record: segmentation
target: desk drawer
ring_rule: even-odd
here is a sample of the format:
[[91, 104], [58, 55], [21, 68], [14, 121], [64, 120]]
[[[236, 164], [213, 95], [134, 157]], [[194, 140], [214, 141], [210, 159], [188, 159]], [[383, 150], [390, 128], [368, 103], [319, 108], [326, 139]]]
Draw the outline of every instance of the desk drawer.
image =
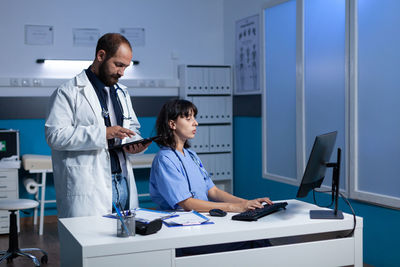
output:
[[0, 202], [1, 200], [10, 199], [16, 199], [18, 198], [17, 193], [17, 191], [16, 190], [12, 191], [2, 191], [6, 189], [1, 190], [0, 188]]
[[15, 170], [0, 171], [0, 191], [8, 191], [15, 190], [17, 189], [18, 177], [18, 172]]
[[0, 192], [3, 191], [15, 191], [17, 188], [17, 180], [15, 179], [8, 179], [4, 180], [0, 180]]
[[208, 267], [230, 266], [265, 266], [284, 267], [288, 266], [305, 267], [336, 266], [343, 266], [354, 265], [355, 261], [355, 245], [354, 238], [342, 238], [340, 239], [334, 239], [277, 246], [216, 253], [206, 254], [194, 256], [189, 256], [176, 258], [176, 262], [175, 267], [184, 267], [188, 266], [195, 267]]
[[7, 220], [3, 221], [0, 221], [0, 234], [4, 234], [9, 233], [9, 221]]
[[5, 169], [1, 170], [0, 168], [0, 180], [7, 179], [16, 179], [18, 175], [18, 172], [13, 170], [7, 169], [9, 170], [3, 170]]
[[[84, 259], [83, 264], [84, 267], [106, 267], [118, 265], [118, 267], [144, 266], [171, 266], [172, 261], [172, 257], [174, 250], [161, 250], [159, 251], [143, 252], [137, 253], [133, 253], [113, 255], [108, 255], [96, 257], [86, 258]], [[68, 264], [63, 264], [60, 266], [73, 266]]]
[[6, 221], [8, 225], [9, 220], [9, 216], [10, 212], [8, 211], [0, 211], [0, 222]]

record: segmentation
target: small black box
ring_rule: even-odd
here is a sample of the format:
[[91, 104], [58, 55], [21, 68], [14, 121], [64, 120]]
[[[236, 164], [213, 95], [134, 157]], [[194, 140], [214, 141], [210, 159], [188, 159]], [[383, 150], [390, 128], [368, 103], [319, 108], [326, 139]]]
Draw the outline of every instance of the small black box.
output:
[[146, 235], [153, 234], [157, 232], [161, 229], [162, 225], [162, 223], [161, 219], [157, 219], [150, 222], [146, 223], [136, 220], [136, 233], [142, 235]]

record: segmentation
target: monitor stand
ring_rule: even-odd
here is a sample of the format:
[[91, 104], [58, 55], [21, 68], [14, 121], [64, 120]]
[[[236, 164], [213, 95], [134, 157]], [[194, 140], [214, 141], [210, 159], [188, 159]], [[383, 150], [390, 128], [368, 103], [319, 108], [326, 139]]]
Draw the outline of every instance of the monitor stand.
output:
[[344, 217], [342, 211], [338, 210], [336, 214], [334, 210], [310, 210], [310, 219], [344, 219]]
[[337, 153], [337, 162], [331, 163], [326, 163], [327, 168], [328, 167], [332, 167], [333, 168], [332, 179], [332, 201], [333, 199], [335, 205], [334, 210], [310, 210], [310, 219], [344, 219], [343, 213], [339, 210], [338, 209], [339, 184], [340, 167], [341, 155], [341, 150], [342, 149], [338, 148]]

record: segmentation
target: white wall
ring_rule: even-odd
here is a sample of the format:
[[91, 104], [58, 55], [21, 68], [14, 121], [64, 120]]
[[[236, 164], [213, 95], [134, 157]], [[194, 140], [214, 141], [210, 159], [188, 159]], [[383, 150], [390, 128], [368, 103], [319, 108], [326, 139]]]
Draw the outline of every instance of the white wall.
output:
[[[72, 28], [98, 28], [101, 34], [108, 32], [119, 32], [121, 27], [144, 27], [146, 32], [146, 45], [142, 47], [134, 47], [134, 59], [139, 60], [141, 64], [126, 74], [125, 78], [149, 78], [176, 79], [175, 64], [224, 64], [223, 29], [223, 0], [116, 0], [112, 1], [96, 0], [66, 0], [62, 1], [48, 0], [2, 0], [0, 11], [0, 34], [1, 38], [0, 69], [0, 78], [69, 78], [81, 70], [73, 71], [45, 70], [43, 66], [35, 63], [37, 58], [93, 59], [95, 47], [74, 47], [72, 41]], [[33, 46], [24, 44], [24, 27], [26, 25], [47, 25], [54, 26], [54, 44], [50, 46]], [[178, 57], [177, 63], [172, 60], [171, 53], [175, 53]]]

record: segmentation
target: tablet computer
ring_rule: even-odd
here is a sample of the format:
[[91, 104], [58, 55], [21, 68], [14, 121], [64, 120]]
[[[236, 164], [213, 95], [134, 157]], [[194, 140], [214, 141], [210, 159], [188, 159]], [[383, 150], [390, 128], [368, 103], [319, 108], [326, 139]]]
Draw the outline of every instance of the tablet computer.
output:
[[137, 144], [140, 144], [145, 145], [160, 138], [160, 136], [153, 136], [155, 137], [151, 137], [138, 140], [122, 144], [116, 145], [108, 149], [121, 149], [126, 146]]

